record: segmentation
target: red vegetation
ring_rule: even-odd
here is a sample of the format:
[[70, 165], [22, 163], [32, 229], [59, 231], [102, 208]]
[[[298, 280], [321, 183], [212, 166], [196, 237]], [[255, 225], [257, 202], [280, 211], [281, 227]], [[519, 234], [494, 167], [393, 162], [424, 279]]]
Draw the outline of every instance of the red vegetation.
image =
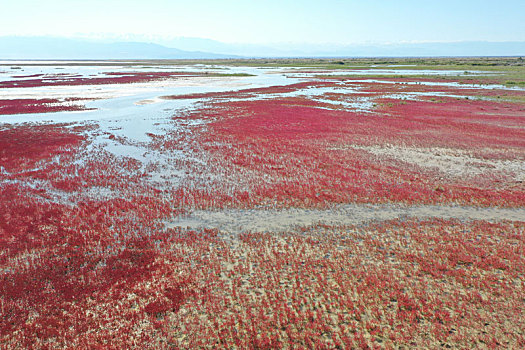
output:
[[179, 76], [197, 76], [202, 74], [196, 73], [166, 72], [111, 72], [105, 74], [111, 77], [92, 77], [70, 76], [53, 75], [53, 76], [36, 79], [31, 79], [4, 81], [0, 81], [0, 88], [25, 88], [51, 86], [67, 86], [90, 85], [121, 84], [140, 83], [167, 79]]
[[138, 231], [131, 218], [126, 220], [116, 214], [135, 210], [133, 201], [116, 200], [80, 203], [75, 207], [47, 203], [29, 196], [32, 192], [21, 186], [3, 186], [1, 193], [0, 243], [2, 247], [0, 286], [2, 317], [0, 324], [0, 344], [9, 347], [85, 347], [106, 346], [130, 347], [140, 344], [155, 344], [166, 330], [157, 319], [167, 312], [176, 312], [187, 297], [195, 292], [187, 285], [192, 281], [190, 271], [183, 266], [189, 263], [172, 249], [178, 240], [185, 241], [191, 234], [180, 236], [175, 232], [156, 234], [146, 230]]
[[41, 73], [40, 74], [24, 75], [13, 75], [10, 77], [15, 78], [33, 78], [45, 76], [45, 74]]
[[0, 99], [0, 115], [4, 115], [38, 113], [46, 113], [66, 111], [74, 111], [91, 110], [82, 105], [69, 103], [69, 102], [82, 100], [77, 98], [69, 98], [64, 100], [52, 99]]
[[[103, 152], [83, 155], [78, 146], [86, 140], [84, 127], [24, 125], [9, 127], [0, 132], [0, 152], [2, 163], [0, 194], [0, 343], [3, 348], [89, 348], [114, 346], [130, 348], [140, 344], [156, 344], [166, 337], [165, 314], [176, 312], [187, 298], [196, 292], [189, 268], [191, 262], [174, 248], [186, 240], [190, 246], [199, 236], [172, 230], [160, 232], [160, 221], [181, 211], [173, 209], [150, 188], [141, 183], [141, 177], [136, 164], [128, 160], [115, 159]], [[82, 190], [104, 188], [123, 193], [124, 199], [114, 195], [93, 199]], [[62, 194], [71, 193], [67, 205], [56, 200], [57, 191]]]
[[499, 103], [492, 101], [472, 101], [443, 97], [437, 102], [428, 99], [421, 101], [408, 101], [401, 104], [399, 100], [385, 99], [379, 99], [378, 102], [382, 103], [380, 111], [397, 118], [389, 123], [399, 131], [399, 135], [389, 138], [388, 142], [411, 144], [420, 146], [431, 145], [464, 149], [480, 149], [485, 147], [511, 149], [525, 147], [525, 132], [521, 127], [523, 123], [523, 113], [522, 108], [519, 104], [505, 103]]
[[[145, 150], [158, 152], [168, 162], [143, 164], [134, 158], [114, 156], [97, 143], [89, 144], [94, 136], [108, 138], [112, 144], [130, 142], [126, 138], [101, 132], [95, 126], [9, 124], [0, 128], [0, 348], [315, 348], [320, 349], [404, 347], [524, 348], [525, 270], [525, 222], [516, 221], [486, 222], [412, 218], [339, 227], [319, 224], [282, 233], [247, 232], [232, 237], [215, 230], [166, 229], [163, 223], [192, 209], [294, 207], [332, 206], [338, 203], [451, 203], [524, 208], [524, 185], [489, 168], [477, 181], [460, 176], [448, 175], [367, 151], [367, 147], [439, 147], [470, 152], [481, 160], [515, 161], [523, 158], [525, 136], [520, 105], [445, 98], [413, 101], [379, 98], [387, 88], [376, 85], [374, 113], [360, 113], [306, 98], [277, 98], [261, 100], [218, 101], [174, 119], [175, 131], [164, 135], [150, 134]], [[334, 83], [323, 82], [245, 91], [237, 96], [272, 98], [271, 94]], [[162, 181], [174, 172], [167, 165], [183, 174], [178, 181]], [[322, 97], [335, 102], [343, 98], [335, 94]], [[205, 95], [216, 99], [233, 93]], [[132, 73], [118, 77], [135, 79]]]
[[175, 319], [174, 325], [182, 327], [185, 336], [176, 344], [180, 347], [262, 348], [393, 348], [398, 346], [435, 348], [455, 346], [472, 348], [486, 346], [490, 347], [517, 348], [525, 346], [524, 323], [522, 312], [525, 290], [521, 275], [525, 269], [523, 223], [490, 224], [485, 222], [460, 223], [455, 221], [431, 220], [426, 221], [410, 220], [373, 224], [362, 227], [334, 227], [321, 225], [302, 229], [300, 233], [267, 234], [255, 233], [241, 235], [238, 246], [218, 245], [198, 270], [212, 287], [205, 303], [195, 308], [190, 302]]
[[67, 129], [54, 125], [31, 125], [28, 124], [20, 126], [4, 128], [0, 130], [0, 163], [1, 167], [9, 172], [13, 172], [31, 169], [36, 166], [39, 162], [52, 159], [51, 157], [69, 152], [68, 149], [79, 145], [84, 138], [80, 135], [67, 132]]
[[[189, 117], [207, 121], [197, 139], [199, 149], [207, 152], [208, 168], [200, 171], [217, 171], [224, 180], [219, 183], [208, 183], [207, 190], [213, 203], [202, 197], [200, 206], [253, 206], [263, 204], [273, 206], [307, 206], [346, 202], [456, 203], [474, 205], [522, 206], [525, 201], [525, 187], [511, 180], [502, 180], [494, 173], [494, 181], [490, 181], [490, 175], [474, 182], [463, 177], [451, 177], [392, 159], [378, 158], [358, 146], [440, 147], [477, 152], [480, 157], [494, 157], [494, 151], [506, 159], [512, 159], [524, 146], [523, 118], [519, 117], [519, 106], [481, 101], [461, 101], [445, 98], [443, 103], [421, 101], [377, 100], [377, 114], [363, 114], [350, 111], [326, 109], [324, 105], [302, 98], [278, 99], [216, 103], [194, 113]], [[499, 112], [496, 117], [489, 114]], [[163, 147], [169, 147], [169, 140]]]

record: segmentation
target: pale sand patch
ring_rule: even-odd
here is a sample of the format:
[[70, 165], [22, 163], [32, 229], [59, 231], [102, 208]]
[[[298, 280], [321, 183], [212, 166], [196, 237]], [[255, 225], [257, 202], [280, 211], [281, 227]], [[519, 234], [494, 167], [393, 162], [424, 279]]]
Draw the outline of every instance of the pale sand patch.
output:
[[510, 160], [500, 160], [477, 158], [465, 150], [434, 147], [429, 148], [402, 147], [393, 145], [381, 146], [368, 146], [350, 145], [347, 147], [366, 151], [375, 155], [394, 159], [426, 168], [432, 168], [451, 176], [476, 176], [481, 175], [487, 172], [501, 172], [513, 177], [514, 181], [525, 181], [525, 160], [516, 159]]
[[519, 221], [525, 221], [525, 208], [487, 208], [452, 206], [426, 205], [417, 206], [347, 204], [324, 210], [295, 208], [276, 210], [261, 209], [241, 210], [233, 209], [218, 211], [196, 211], [187, 216], [165, 223], [168, 228], [174, 227], [193, 228], [214, 228], [226, 233], [237, 233], [249, 231], [256, 232], [279, 232], [320, 223], [331, 225], [356, 225], [373, 221], [382, 221], [403, 218], [430, 218], [457, 219], [466, 221], [475, 220], [498, 221], [504, 220]]
[[153, 104], [165, 101], [159, 98], [154, 98], [152, 99], [147, 99], [135, 102], [135, 105], [146, 105]]

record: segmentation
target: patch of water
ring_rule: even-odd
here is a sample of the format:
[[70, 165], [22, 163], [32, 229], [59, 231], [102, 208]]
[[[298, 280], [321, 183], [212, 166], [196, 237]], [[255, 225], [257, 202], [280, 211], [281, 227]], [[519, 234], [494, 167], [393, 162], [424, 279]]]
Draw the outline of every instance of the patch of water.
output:
[[346, 82], [355, 83], [369, 83], [392, 84], [417, 85], [434, 86], [440, 86], [457, 88], [466, 89], [501, 90], [525, 91], [525, 88], [516, 86], [507, 86], [499, 84], [466, 84], [455, 82], [433, 82], [429, 81], [411, 82], [400, 82], [377, 79], [365, 79], [361, 80], [346, 80]]
[[[394, 76], [399, 75], [430, 75], [451, 76], [464, 75], [464, 71], [452, 70], [413, 70], [405, 69], [401, 70], [391, 69], [359, 69], [354, 70], [339, 69], [337, 70], [317, 70], [314, 72], [306, 72], [308, 73], [297, 72], [287, 73], [294, 77], [312, 77], [316, 75], [331, 76], [342, 76], [365, 75], [390, 75]], [[474, 71], [469, 71], [468, 74], [473, 76], [478, 75], [497, 74], [492, 72]]]

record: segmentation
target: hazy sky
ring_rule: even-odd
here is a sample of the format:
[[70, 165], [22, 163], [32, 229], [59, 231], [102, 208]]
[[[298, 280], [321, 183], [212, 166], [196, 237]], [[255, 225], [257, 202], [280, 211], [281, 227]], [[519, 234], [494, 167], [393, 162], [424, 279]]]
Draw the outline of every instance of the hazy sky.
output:
[[494, 41], [525, 41], [525, 0], [346, 0], [183, 0], [6, 0], [0, 0], [0, 35], [32, 35], [114, 37], [135, 39], [139, 37], [153, 40], [182, 36], [207, 38], [232, 43], [276, 43], [285, 42], [308, 43], [383, 43], [433, 41], [464, 41], [471, 40]]

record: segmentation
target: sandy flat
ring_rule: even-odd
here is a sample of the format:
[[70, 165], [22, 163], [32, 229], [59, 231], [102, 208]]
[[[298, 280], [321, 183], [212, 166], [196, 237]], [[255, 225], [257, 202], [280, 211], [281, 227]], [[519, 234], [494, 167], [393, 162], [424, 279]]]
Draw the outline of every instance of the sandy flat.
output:
[[166, 223], [166, 227], [213, 228], [230, 233], [237, 233], [249, 231], [256, 232], [281, 232], [301, 226], [307, 226], [319, 223], [334, 225], [355, 225], [372, 221], [380, 221], [411, 217], [426, 218], [458, 219], [463, 221], [476, 220], [499, 221], [503, 220], [520, 221], [525, 221], [525, 208], [488, 208], [430, 205], [415, 206], [346, 204], [330, 209], [322, 210], [295, 208], [280, 210], [268, 210], [258, 209], [248, 210], [196, 211], [187, 216]]

